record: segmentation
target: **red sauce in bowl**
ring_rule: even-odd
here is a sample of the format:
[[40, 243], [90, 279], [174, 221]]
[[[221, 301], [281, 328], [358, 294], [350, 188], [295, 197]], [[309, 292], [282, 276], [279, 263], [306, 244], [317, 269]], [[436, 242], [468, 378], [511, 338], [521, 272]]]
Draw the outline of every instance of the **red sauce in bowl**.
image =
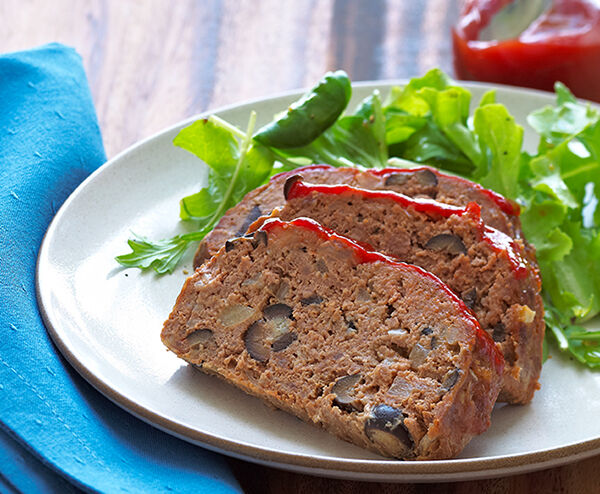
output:
[[555, 82], [560, 81], [567, 85], [576, 96], [600, 102], [600, 2], [596, 0], [554, 0], [550, 8], [544, 12], [519, 35], [513, 39], [495, 40], [481, 40], [481, 33], [501, 10], [510, 4], [512, 0], [466, 0], [457, 23], [452, 33], [455, 71], [458, 78], [515, 85], [552, 91]]

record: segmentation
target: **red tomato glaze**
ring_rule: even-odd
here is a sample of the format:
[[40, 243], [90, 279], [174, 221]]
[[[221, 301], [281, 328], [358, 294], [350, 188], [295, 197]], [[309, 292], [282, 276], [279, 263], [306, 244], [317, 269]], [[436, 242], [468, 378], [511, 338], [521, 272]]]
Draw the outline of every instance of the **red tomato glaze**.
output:
[[[459, 182], [467, 183], [472, 187], [479, 190], [497, 204], [500, 209], [506, 214], [512, 216], [519, 216], [520, 212], [520, 208], [518, 204], [491, 190], [485, 188], [481, 185], [464, 178], [443, 173], [437, 169], [427, 166], [422, 166], [413, 168], [397, 168], [369, 169], [363, 171], [379, 177], [385, 177], [392, 174], [399, 173], [408, 173], [427, 169], [438, 176]], [[271, 181], [275, 179], [300, 174], [304, 171], [317, 170], [336, 170], [333, 166], [322, 164], [315, 164], [280, 173], [272, 177]], [[363, 172], [360, 168], [352, 168], [355, 175]]]
[[337, 241], [353, 251], [359, 263], [382, 262], [391, 265], [415, 271], [420, 275], [431, 280], [443, 290], [458, 307], [462, 314], [472, 325], [479, 344], [483, 347], [484, 351], [492, 358], [497, 372], [502, 375], [504, 364], [504, 358], [491, 337], [483, 331], [473, 313], [451, 289], [435, 275], [417, 266], [401, 262], [373, 250], [368, 250], [353, 240], [337, 233], [312, 219], [301, 217], [288, 222], [275, 218], [267, 220], [259, 229], [268, 233], [276, 229], [301, 228], [314, 232], [325, 241]]
[[431, 199], [419, 198], [411, 198], [402, 194], [391, 191], [374, 191], [352, 187], [347, 185], [324, 185], [310, 184], [297, 180], [290, 185], [286, 196], [288, 200], [299, 197], [303, 197], [312, 194], [357, 195], [370, 200], [377, 199], [394, 201], [405, 208], [411, 208], [419, 212], [430, 215], [438, 215], [447, 218], [454, 214], [461, 216], [468, 215], [475, 221], [482, 239], [491, 246], [493, 250], [501, 255], [507, 256], [516, 278], [522, 279], [528, 276], [529, 270], [526, 263], [520, 253], [520, 249], [513, 239], [501, 232], [485, 225], [481, 217], [481, 208], [477, 203], [471, 202], [465, 208], [441, 203]]
[[481, 185], [461, 177], [445, 174], [434, 168], [425, 166], [407, 169], [387, 168], [377, 170], [371, 169], [366, 171], [376, 176], [385, 176], [397, 173], [416, 171], [427, 169], [439, 177], [442, 177], [459, 182], [467, 183], [472, 187], [479, 190], [497, 204], [500, 209], [507, 215], [516, 216], [520, 216], [520, 208], [518, 204], [491, 190], [485, 188]]

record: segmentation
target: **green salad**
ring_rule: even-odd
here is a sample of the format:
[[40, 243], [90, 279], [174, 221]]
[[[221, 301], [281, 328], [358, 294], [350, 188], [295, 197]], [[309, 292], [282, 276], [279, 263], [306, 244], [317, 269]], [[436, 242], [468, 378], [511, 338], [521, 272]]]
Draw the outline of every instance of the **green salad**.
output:
[[346, 111], [352, 92], [350, 80], [343, 71], [326, 74], [318, 84], [264, 127], [255, 130], [256, 113], [252, 112], [245, 132], [214, 115], [200, 120], [181, 130], [173, 143], [197, 156], [209, 167], [208, 186], [180, 201], [180, 219], [197, 225], [196, 231], [157, 241], [136, 236], [128, 241], [132, 252], [117, 257], [117, 261], [127, 267], [152, 268], [159, 274], [172, 272], [190, 245], [202, 240], [228, 209], [238, 204], [246, 193], [267, 182], [272, 175], [312, 163], [382, 169], [400, 159], [403, 168], [415, 163], [431, 165], [477, 182], [520, 203], [523, 230], [529, 242], [535, 246], [542, 277], [547, 329], [559, 347], [590, 367], [600, 368], [600, 331], [588, 331], [580, 325], [600, 312], [600, 111], [577, 101], [564, 85], [556, 83], [556, 104], [539, 109], [528, 116], [527, 122], [540, 136], [537, 152], [532, 154], [523, 150], [523, 130], [503, 105], [496, 102], [494, 91], [486, 92], [471, 113], [471, 93], [439, 70], [435, 69], [403, 86], [393, 87], [384, 102], [376, 90], [351, 111]]

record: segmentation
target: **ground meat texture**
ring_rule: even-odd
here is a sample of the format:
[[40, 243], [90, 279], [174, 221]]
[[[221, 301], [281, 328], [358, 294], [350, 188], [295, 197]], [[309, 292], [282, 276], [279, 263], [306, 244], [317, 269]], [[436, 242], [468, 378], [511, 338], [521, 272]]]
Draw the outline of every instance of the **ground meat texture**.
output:
[[169, 349], [204, 372], [217, 375], [241, 389], [357, 445], [390, 457], [405, 459], [441, 459], [456, 456], [473, 436], [486, 430], [500, 388], [503, 360], [499, 351], [461, 301], [438, 278], [417, 267], [393, 261], [380, 254], [366, 251], [351, 241], [324, 229], [308, 218], [287, 223], [276, 219], [267, 222], [254, 235], [232, 240], [188, 279], [162, 332], [162, 340]]
[[514, 238], [522, 245], [531, 264], [535, 266], [535, 252], [522, 236], [518, 205], [493, 192], [467, 180], [442, 173], [434, 168], [424, 167], [409, 169], [388, 168], [383, 170], [368, 170], [364, 171], [354, 168], [336, 168], [326, 165], [312, 165], [274, 176], [269, 183], [248, 193], [238, 205], [230, 209], [201, 243], [195, 255], [193, 266], [197, 267], [217, 252], [229, 238], [243, 235], [250, 224], [262, 215], [268, 215], [276, 208], [284, 205], [283, 185], [291, 175], [299, 174], [308, 182], [322, 184], [346, 184], [362, 188], [376, 190], [392, 190], [413, 197], [425, 197], [449, 204], [464, 206], [471, 202], [477, 202], [482, 207], [482, 217], [488, 225], [501, 231]]
[[291, 177], [287, 183], [288, 199], [286, 205], [276, 213], [283, 221], [303, 216], [312, 218], [339, 233], [368, 244], [377, 250], [431, 271], [454, 290], [475, 313], [482, 327], [493, 338], [505, 357], [506, 364], [500, 400], [516, 404], [528, 403], [539, 386], [538, 381], [541, 370], [544, 326], [541, 282], [536, 272], [523, 257], [519, 244], [506, 235], [485, 225], [481, 219], [478, 206], [472, 202], [467, 208], [445, 205], [429, 199], [415, 199], [389, 191], [369, 191], [350, 187], [307, 184], [298, 177]]

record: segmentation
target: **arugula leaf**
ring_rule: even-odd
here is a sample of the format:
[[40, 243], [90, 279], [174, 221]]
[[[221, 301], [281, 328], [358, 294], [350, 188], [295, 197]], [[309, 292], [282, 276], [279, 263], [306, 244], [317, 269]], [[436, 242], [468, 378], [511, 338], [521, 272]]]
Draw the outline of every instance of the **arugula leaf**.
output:
[[180, 204], [180, 219], [185, 220], [195, 220], [203, 222], [217, 214], [222, 217], [222, 212], [218, 210], [224, 207], [228, 209], [241, 201], [245, 194], [263, 184], [266, 178], [270, 175], [273, 165], [273, 157], [262, 145], [252, 145], [247, 152], [239, 173], [239, 180], [234, 189], [227, 191], [232, 177], [230, 174], [223, 176], [211, 169], [208, 176], [208, 186], [196, 193], [181, 199]]
[[[215, 117], [199, 121], [182, 130], [174, 140], [175, 144], [190, 151], [205, 161], [210, 168], [209, 175], [209, 185], [197, 193], [182, 199], [180, 215], [183, 220], [196, 220], [199, 226], [197, 231], [174, 236], [170, 239], [153, 242], [143, 237], [136, 237], [127, 241], [133, 252], [115, 258], [119, 263], [127, 267], [152, 268], [159, 274], [172, 272], [191, 242], [201, 241], [228, 209], [239, 202], [245, 193], [255, 188], [267, 178], [273, 165], [273, 158], [261, 145], [253, 146], [251, 137], [256, 119], [256, 113], [252, 111], [247, 130], [239, 144], [236, 138], [240, 131], [231, 129], [228, 123], [223, 125], [221, 120]], [[222, 148], [214, 149], [210, 146], [210, 142], [219, 142]]]
[[386, 134], [390, 155], [431, 164], [481, 182], [486, 186], [494, 188], [501, 193], [516, 193], [521, 170], [521, 152], [523, 132], [503, 105], [495, 103], [495, 91], [489, 91], [483, 96], [471, 122], [469, 115], [471, 93], [458, 85], [439, 70], [435, 69], [428, 72], [424, 77], [411, 80], [404, 88], [393, 89], [384, 111], [386, 115]]
[[210, 230], [212, 226], [201, 231], [178, 235], [168, 239], [156, 241], [151, 241], [144, 237], [134, 235], [134, 239], [129, 239], [127, 243], [133, 251], [124, 255], [117, 256], [116, 259], [122, 266], [146, 269], [152, 267], [158, 274], [172, 273], [191, 242], [200, 241]]
[[583, 145], [585, 149], [596, 162], [600, 160], [600, 114], [594, 123], [590, 125], [579, 134], [574, 137]]
[[561, 81], [557, 81], [554, 86], [557, 101], [556, 102], [557, 106], [561, 106], [565, 103], [577, 103], [577, 100], [571, 91]]

